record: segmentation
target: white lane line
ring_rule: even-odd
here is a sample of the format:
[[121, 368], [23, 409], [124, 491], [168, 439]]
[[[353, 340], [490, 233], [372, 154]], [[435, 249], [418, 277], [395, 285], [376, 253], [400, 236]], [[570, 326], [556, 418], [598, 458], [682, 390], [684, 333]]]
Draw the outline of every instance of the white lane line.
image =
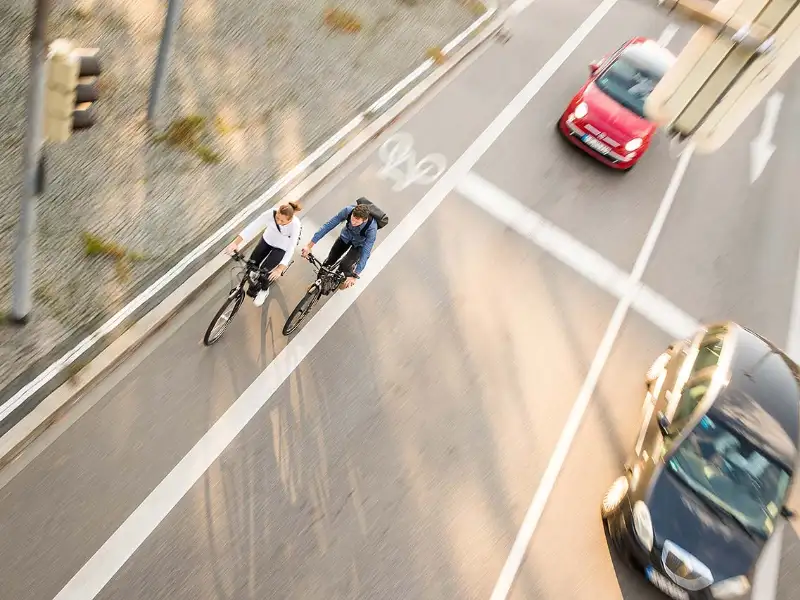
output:
[[800, 362], [800, 256], [798, 256], [797, 271], [790, 317], [789, 331], [786, 348], [786, 354], [792, 358], [795, 362]]
[[[474, 172], [470, 172], [455, 188], [460, 194], [493, 217], [526, 238], [597, 286], [618, 299], [622, 299], [626, 293], [630, 275], [594, 250], [585, 245]], [[638, 282], [632, 308], [675, 339], [683, 339], [698, 329], [699, 323], [667, 300], [643, 284]]]
[[645, 269], [670, 210], [694, 149], [690, 143], [680, 157], [670, 183], [665, 193], [628, 280], [625, 293], [615, 309], [591, 366], [534, 496], [491, 596], [491, 600], [505, 600], [508, 596], [550, 495], [551, 494], [599, 379], [601, 373], [610, 355], [611, 350], [633, 301]]
[[662, 330], [668, 333], [676, 340], [690, 337], [700, 328], [701, 323], [683, 311], [665, 298], [643, 284], [639, 284], [634, 300], [633, 309]]
[[657, 40], [658, 44], [663, 47], [667, 47], [674, 37], [679, 30], [678, 26], [670, 22], [666, 27], [661, 34]]
[[316, 345], [453, 189], [549, 80], [618, 0], [604, 0], [478, 137], [376, 249], [362, 274], [358, 285], [346, 292], [332, 297], [199, 441], [65, 586], [53, 600], [90, 600], [98, 594], [231, 442], [235, 438]]

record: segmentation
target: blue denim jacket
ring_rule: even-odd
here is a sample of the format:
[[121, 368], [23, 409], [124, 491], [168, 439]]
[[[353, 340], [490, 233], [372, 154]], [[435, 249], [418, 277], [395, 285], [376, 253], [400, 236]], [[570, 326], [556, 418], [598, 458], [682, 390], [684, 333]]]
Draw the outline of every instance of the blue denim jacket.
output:
[[360, 274], [366, 265], [372, 250], [377, 234], [377, 224], [372, 217], [357, 227], [353, 227], [349, 220], [349, 216], [356, 204], [345, 207], [324, 224], [315, 234], [311, 241], [315, 244], [334, 228], [342, 222], [346, 223], [339, 236], [342, 241], [351, 245], [356, 248], [363, 248], [360, 258], [355, 268], [356, 274]]

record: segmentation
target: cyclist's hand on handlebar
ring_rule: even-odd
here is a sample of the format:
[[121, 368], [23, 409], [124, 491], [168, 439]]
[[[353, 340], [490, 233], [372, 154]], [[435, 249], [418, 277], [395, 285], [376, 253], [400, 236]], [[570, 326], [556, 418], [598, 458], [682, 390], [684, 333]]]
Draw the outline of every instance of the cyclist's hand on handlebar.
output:
[[269, 281], [273, 282], [282, 276], [285, 271], [287, 267], [281, 264], [277, 265], [270, 273], [268, 277]]
[[301, 249], [301, 256], [304, 258], [308, 258], [311, 252], [311, 250], [313, 246], [311, 243], [309, 243]]
[[352, 286], [356, 283], [356, 277], [351, 276], [346, 278], [342, 285], [344, 289], [346, 289]]
[[226, 247], [224, 251], [226, 255], [233, 256], [238, 250], [238, 245], [234, 242], [233, 242]]

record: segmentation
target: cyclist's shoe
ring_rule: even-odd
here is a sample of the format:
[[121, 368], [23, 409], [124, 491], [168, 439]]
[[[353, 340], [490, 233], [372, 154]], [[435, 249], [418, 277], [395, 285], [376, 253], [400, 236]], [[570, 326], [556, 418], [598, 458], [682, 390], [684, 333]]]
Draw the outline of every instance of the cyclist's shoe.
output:
[[265, 289], [258, 292], [254, 299], [254, 305], [257, 307], [261, 307], [264, 303], [266, 299], [269, 294], [269, 289]]

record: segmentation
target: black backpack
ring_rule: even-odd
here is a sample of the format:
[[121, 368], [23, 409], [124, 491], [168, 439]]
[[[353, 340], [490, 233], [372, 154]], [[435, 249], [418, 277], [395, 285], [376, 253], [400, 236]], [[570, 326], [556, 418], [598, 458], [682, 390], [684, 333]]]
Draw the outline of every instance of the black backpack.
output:
[[[371, 219], [375, 221], [378, 229], [385, 227], [389, 221], [388, 215], [385, 213], [373, 203], [364, 197], [357, 199], [356, 204], [359, 205], [367, 205], [370, 211]], [[369, 226], [369, 222], [364, 230], [365, 231]]]

